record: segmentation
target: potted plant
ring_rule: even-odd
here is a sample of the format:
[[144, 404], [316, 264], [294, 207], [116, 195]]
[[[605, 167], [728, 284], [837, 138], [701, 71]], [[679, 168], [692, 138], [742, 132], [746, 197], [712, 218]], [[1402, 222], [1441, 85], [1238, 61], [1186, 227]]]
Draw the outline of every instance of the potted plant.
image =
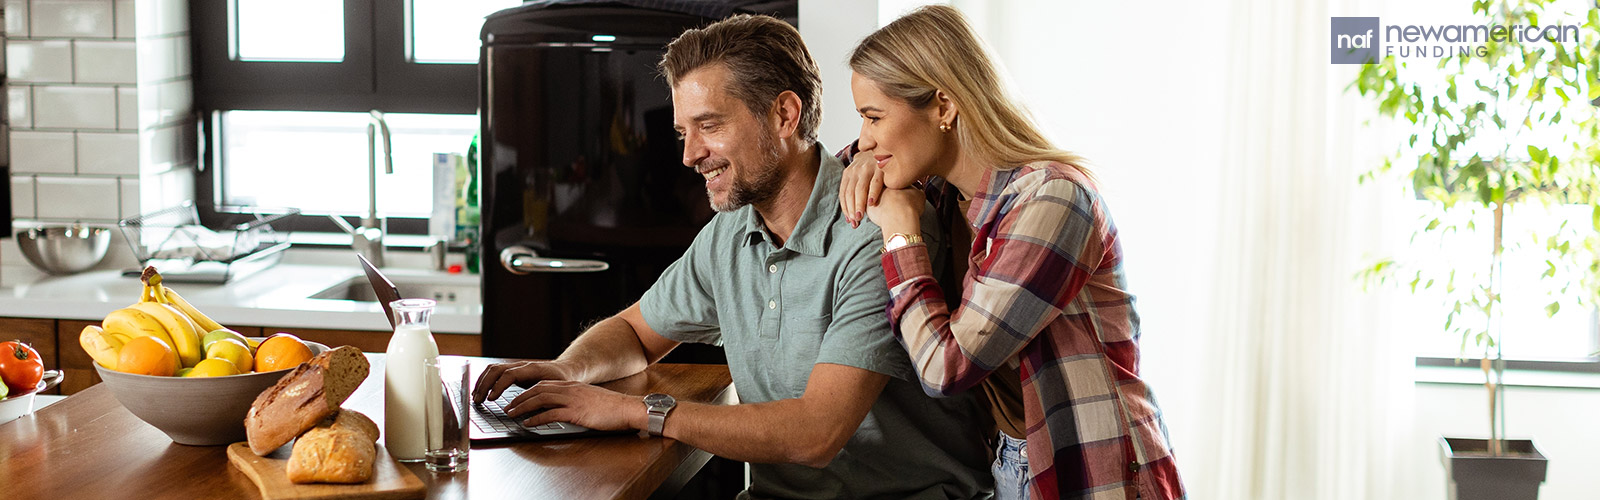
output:
[[[1481, 245], [1483, 261], [1466, 265], [1387, 259], [1378, 260], [1360, 273], [1368, 281], [1408, 283], [1412, 292], [1442, 293], [1447, 307], [1443, 327], [1462, 339], [1459, 358], [1476, 357], [1485, 374], [1489, 421], [1488, 439], [1442, 438], [1440, 442], [1452, 499], [1486, 498], [1503, 499], [1536, 498], [1547, 462], [1530, 441], [1505, 439], [1502, 341], [1516, 325], [1503, 325], [1503, 260], [1508, 244], [1544, 254], [1546, 265], [1538, 279], [1551, 301], [1544, 311], [1552, 317], [1569, 300], [1591, 309], [1600, 301], [1600, 237], [1600, 119], [1590, 101], [1600, 104], [1600, 50], [1594, 43], [1600, 32], [1600, 15], [1594, 10], [1576, 14], [1555, 12], [1551, 0], [1478, 0], [1471, 10], [1487, 26], [1531, 26], [1579, 22], [1577, 42], [1487, 40], [1481, 47], [1436, 58], [1385, 58], [1362, 67], [1351, 88], [1377, 101], [1380, 116], [1397, 119], [1410, 136], [1382, 166], [1362, 176], [1362, 180], [1388, 174], [1397, 163], [1405, 165], [1411, 195], [1428, 201], [1429, 212], [1413, 232], [1412, 241]], [[1593, 231], [1563, 224], [1558, 228], [1533, 228], [1511, 240], [1505, 235], [1507, 215], [1581, 203], [1592, 207]], [[1465, 236], [1484, 224], [1493, 237], [1475, 243]]]

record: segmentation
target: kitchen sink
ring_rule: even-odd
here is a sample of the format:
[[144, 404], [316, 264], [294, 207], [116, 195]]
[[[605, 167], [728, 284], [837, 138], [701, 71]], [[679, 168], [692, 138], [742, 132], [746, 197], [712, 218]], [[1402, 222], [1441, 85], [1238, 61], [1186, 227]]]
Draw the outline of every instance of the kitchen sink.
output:
[[[427, 277], [389, 276], [403, 298], [425, 298], [434, 300], [441, 305], [469, 306], [478, 306], [482, 304], [480, 286], [475, 283], [450, 283]], [[310, 299], [345, 300], [363, 302], [378, 302], [376, 295], [366, 276], [356, 276], [311, 295]]]

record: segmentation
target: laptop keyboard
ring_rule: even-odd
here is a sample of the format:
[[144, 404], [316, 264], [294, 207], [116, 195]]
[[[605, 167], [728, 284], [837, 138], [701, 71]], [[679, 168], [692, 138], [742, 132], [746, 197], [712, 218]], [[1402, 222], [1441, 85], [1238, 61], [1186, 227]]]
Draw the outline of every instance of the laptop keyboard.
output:
[[497, 400], [487, 400], [474, 408], [472, 419], [475, 425], [482, 431], [486, 433], [511, 433], [549, 431], [556, 431], [564, 428], [562, 423], [554, 422], [532, 427], [523, 426], [520, 420], [507, 415], [506, 409], [511, 407], [512, 401], [525, 390], [512, 384]]

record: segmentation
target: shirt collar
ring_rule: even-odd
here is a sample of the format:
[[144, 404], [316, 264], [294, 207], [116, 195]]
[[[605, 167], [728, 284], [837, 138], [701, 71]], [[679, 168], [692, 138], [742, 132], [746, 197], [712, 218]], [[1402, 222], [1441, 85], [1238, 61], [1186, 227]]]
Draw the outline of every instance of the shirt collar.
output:
[[[844, 166], [839, 160], [826, 153], [826, 149], [818, 142], [813, 145], [820, 160], [817, 176], [804, 210], [797, 222], [794, 231], [782, 247], [809, 256], [823, 256], [826, 251], [830, 230], [840, 213], [837, 194]], [[746, 229], [745, 245], [751, 245], [758, 241], [772, 241], [763, 222], [752, 205], [741, 208], [746, 212], [744, 216]]]

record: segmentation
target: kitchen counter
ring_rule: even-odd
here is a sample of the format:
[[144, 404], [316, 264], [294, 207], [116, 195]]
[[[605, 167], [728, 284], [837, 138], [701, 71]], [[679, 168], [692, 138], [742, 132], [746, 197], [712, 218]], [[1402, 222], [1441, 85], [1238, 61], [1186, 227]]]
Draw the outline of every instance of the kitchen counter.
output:
[[[307, 298], [314, 294], [356, 276], [364, 276], [350, 251], [291, 249], [280, 263], [259, 273], [221, 285], [190, 283], [167, 283], [216, 322], [226, 325], [382, 331], [391, 330], [378, 303]], [[98, 321], [112, 311], [136, 302], [142, 287], [137, 277], [123, 277], [118, 269], [101, 269], [68, 276], [51, 276], [27, 264], [20, 258], [0, 266], [0, 316]], [[431, 319], [431, 330], [437, 333], [478, 334], [481, 330], [481, 306], [439, 305]], [[396, 280], [411, 277], [452, 285], [477, 285], [479, 275], [453, 274], [401, 267], [383, 268], [383, 273]], [[420, 257], [390, 251], [390, 261], [402, 262]]]

